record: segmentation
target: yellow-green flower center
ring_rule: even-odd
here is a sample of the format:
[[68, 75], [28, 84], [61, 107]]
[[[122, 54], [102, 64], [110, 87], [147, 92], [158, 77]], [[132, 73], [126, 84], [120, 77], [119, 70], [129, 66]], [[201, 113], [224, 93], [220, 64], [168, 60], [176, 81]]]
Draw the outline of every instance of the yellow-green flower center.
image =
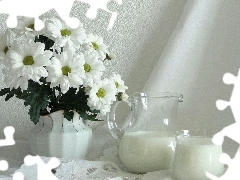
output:
[[33, 30], [34, 30], [35, 26], [34, 28], [34, 24], [30, 24], [27, 28], [29, 28]]
[[62, 74], [68, 76], [68, 73], [71, 73], [71, 68], [69, 66], [66, 66], [62, 67], [61, 71], [62, 69]]
[[115, 82], [115, 83], [116, 88], [120, 88], [118, 87], [120, 86], [118, 82]]
[[62, 29], [61, 31], [61, 35], [64, 36], [70, 36], [71, 35], [71, 31], [68, 29]]
[[32, 56], [25, 56], [23, 60], [23, 64], [26, 65], [33, 65], [34, 64], [34, 60]]
[[7, 45], [4, 49], [4, 52], [6, 55], [9, 49]]
[[105, 97], [106, 93], [106, 91], [102, 88], [100, 88], [96, 94], [98, 98], [102, 98]]
[[90, 72], [91, 68], [91, 66], [90, 65], [85, 63], [84, 66], [85, 73], [86, 72]]
[[99, 48], [98, 44], [96, 42], [92, 42], [92, 45], [95, 50], [98, 50]]

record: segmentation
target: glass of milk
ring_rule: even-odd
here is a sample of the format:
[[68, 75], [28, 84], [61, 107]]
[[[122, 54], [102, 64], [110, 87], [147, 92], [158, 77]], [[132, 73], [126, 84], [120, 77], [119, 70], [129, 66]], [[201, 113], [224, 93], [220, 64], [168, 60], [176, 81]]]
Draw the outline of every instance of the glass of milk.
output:
[[224, 165], [220, 163], [219, 158], [222, 153], [222, 146], [217, 146], [212, 143], [212, 138], [206, 136], [206, 130], [195, 130], [191, 131], [187, 130], [183, 130], [175, 133], [176, 145], [173, 167], [173, 173], [174, 177], [178, 180], [210, 180], [206, 176], [206, 171], [219, 177], [223, 174], [224, 170]]

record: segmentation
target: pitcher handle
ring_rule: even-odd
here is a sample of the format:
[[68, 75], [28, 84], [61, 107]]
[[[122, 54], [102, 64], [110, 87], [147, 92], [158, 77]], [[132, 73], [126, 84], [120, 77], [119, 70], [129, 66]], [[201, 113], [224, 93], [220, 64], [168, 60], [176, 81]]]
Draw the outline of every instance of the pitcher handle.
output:
[[[115, 139], [119, 141], [122, 137], [125, 132], [125, 130], [124, 129], [120, 129], [117, 124], [115, 114], [117, 107], [119, 104], [120, 103], [127, 103], [131, 109], [130, 103], [128, 102], [117, 101], [112, 104], [110, 112], [107, 114], [107, 118], [108, 128], [110, 132], [114, 139]], [[130, 121], [130, 123], [129, 126], [131, 123]]]

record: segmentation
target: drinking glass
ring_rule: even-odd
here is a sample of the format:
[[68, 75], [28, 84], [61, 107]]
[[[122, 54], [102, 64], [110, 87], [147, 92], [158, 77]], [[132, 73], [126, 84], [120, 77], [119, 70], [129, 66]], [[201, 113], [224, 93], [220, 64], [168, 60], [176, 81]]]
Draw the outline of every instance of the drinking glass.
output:
[[206, 171], [217, 176], [222, 176], [224, 169], [224, 165], [220, 163], [219, 158], [222, 153], [222, 146], [217, 146], [212, 143], [212, 138], [206, 135], [206, 130], [197, 129], [192, 131], [186, 130], [177, 131], [175, 134], [176, 144], [173, 167], [173, 173], [174, 177], [178, 180], [209, 180], [206, 175]]

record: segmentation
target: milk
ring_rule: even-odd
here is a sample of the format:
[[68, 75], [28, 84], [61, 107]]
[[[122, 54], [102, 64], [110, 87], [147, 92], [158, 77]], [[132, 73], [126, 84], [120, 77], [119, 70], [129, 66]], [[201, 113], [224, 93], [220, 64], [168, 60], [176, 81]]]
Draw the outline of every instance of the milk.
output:
[[157, 131], [139, 131], [137, 132], [133, 132], [125, 133], [120, 143], [119, 150], [119, 155], [121, 160], [124, 165], [130, 172], [137, 173], [145, 173], [158, 170], [169, 169], [173, 167], [174, 150], [175, 144], [175, 140], [172, 133]]
[[222, 153], [222, 148], [221, 146], [217, 146], [213, 144], [210, 138], [182, 138], [184, 139], [179, 139], [177, 142], [177, 146], [175, 152], [175, 156], [173, 168], [174, 173], [174, 177], [178, 180], [208, 180], [208, 179], [205, 174], [205, 170], [206, 171], [219, 177], [223, 174], [224, 169], [224, 165], [219, 162], [219, 158]]

